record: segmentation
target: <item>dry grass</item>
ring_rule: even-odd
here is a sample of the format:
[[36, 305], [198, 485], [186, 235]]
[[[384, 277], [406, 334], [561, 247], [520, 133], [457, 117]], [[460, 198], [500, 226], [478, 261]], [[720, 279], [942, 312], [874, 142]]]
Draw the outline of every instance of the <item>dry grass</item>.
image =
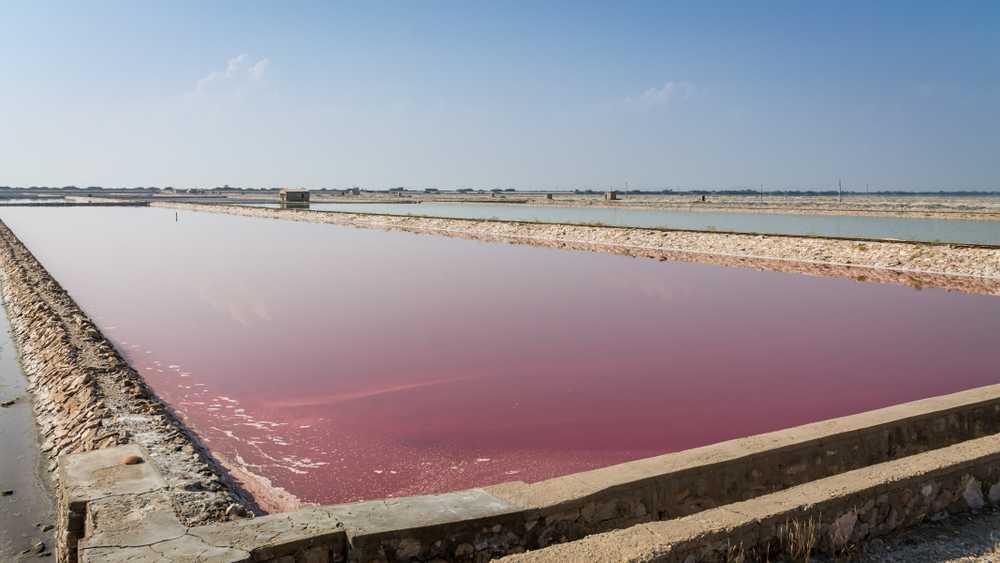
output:
[[734, 545], [730, 545], [726, 555], [726, 563], [744, 563], [746, 560], [746, 555], [741, 541], [739, 544]]
[[778, 528], [778, 538], [789, 558], [793, 561], [808, 562], [815, 547], [819, 536], [819, 519], [810, 518], [805, 521], [794, 520], [787, 522]]

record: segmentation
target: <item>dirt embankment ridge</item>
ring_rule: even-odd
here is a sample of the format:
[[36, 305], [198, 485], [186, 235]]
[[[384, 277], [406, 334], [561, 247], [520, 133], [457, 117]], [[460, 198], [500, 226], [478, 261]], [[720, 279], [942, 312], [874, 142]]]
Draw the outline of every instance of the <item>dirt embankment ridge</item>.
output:
[[879, 196], [851, 195], [845, 198], [833, 196], [789, 196], [768, 194], [764, 197], [744, 195], [709, 194], [704, 201], [692, 194], [655, 196], [633, 195], [622, 195], [618, 201], [606, 201], [601, 198], [574, 194], [551, 199], [529, 200], [529, 204], [587, 207], [666, 209], [696, 212], [719, 212], [843, 216], [859, 216], [885, 218], [914, 218], [1000, 221], [1000, 197], [988, 197]]
[[180, 519], [189, 526], [224, 520], [253, 510], [252, 502], [235, 492], [228, 477], [121, 356], [65, 291], [4, 224], [0, 221], [0, 282], [14, 340], [24, 372], [28, 379], [41, 441], [41, 452], [50, 461], [49, 470], [55, 469], [59, 456], [130, 443], [143, 445], [160, 469], [171, 491], [174, 507]]
[[849, 278], [861, 281], [902, 284], [914, 287], [935, 287], [972, 293], [1000, 295], [1000, 249], [973, 246], [884, 241], [869, 241], [770, 235], [738, 234], [483, 220], [451, 219], [236, 206], [154, 202], [151, 206], [236, 215], [442, 235], [470, 239], [613, 253], [664, 260], [673, 260], [752, 268], [764, 270]]
[[[653, 209], [693, 212], [855, 216], [886, 218], [936, 219], [1000, 221], [1000, 197], [980, 196], [952, 196], [917, 195], [901, 196], [852, 194], [843, 198], [827, 195], [780, 195], [768, 193], [763, 198], [758, 195], [706, 194], [704, 201], [699, 194], [631, 194], [619, 193], [617, 200], [607, 201], [602, 194], [578, 194], [571, 192], [550, 192], [553, 198], [549, 200], [544, 192], [520, 192], [497, 194], [422, 193], [412, 191], [404, 193], [368, 192], [357, 196], [312, 192], [313, 203], [469, 203], [505, 204], [528, 206], [583, 207], [621, 209]], [[234, 196], [265, 203], [278, 203], [273, 195], [253, 194], [240, 194]]]

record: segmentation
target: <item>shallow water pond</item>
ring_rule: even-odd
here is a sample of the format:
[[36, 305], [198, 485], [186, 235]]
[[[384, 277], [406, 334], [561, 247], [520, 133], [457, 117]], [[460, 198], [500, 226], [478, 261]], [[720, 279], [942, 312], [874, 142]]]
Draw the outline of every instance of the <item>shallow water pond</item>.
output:
[[749, 270], [326, 225], [149, 208], [9, 208], [0, 215], [156, 389], [219, 456], [306, 501], [326, 503], [449, 490], [512, 480], [535, 480], [847, 414], [1000, 381], [1000, 298]]

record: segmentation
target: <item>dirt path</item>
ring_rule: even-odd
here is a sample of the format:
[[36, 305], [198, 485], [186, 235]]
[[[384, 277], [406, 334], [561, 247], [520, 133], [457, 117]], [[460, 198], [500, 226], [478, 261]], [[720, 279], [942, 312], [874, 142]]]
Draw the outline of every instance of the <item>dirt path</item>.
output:
[[981, 514], [952, 517], [936, 522], [928, 522], [896, 535], [871, 542], [862, 549], [857, 560], [863, 563], [934, 563], [996, 562], [1000, 561], [1000, 511], [992, 510]]

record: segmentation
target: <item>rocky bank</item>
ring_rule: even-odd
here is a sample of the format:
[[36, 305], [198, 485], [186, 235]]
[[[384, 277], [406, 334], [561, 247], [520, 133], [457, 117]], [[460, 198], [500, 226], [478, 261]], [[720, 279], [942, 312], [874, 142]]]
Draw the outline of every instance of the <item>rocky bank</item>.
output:
[[170, 498], [179, 519], [187, 525], [199, 525], [251, 514], [255, 510], [251, 500], [237, 491], [230, 478], [165, 406], [64, 290], [7, 227], [0, 222], [0, 282], [15, 345], [34, 400], [33, 406], [42, 442], [40, 449], [53, 474], [62, 455], [133, 443], [143, 445], [162, 472], [171, 493]]
[[914, 287], [937, 287], [965, 292], [1000, 295], [1000, 249], [970, 245], [955, 245], [886, 241], [869, 241], [790, 236], [739, 234], [485, 220], [473, 220], [267, 208], [227, 205], [154, 202], [150, 206], [236, 215], [434, 234], [464, 238], [589, 251], [609, 252], [661, 260], [675, 260], [815, 275], [844, 277], [861, 281], [904, 284]]

